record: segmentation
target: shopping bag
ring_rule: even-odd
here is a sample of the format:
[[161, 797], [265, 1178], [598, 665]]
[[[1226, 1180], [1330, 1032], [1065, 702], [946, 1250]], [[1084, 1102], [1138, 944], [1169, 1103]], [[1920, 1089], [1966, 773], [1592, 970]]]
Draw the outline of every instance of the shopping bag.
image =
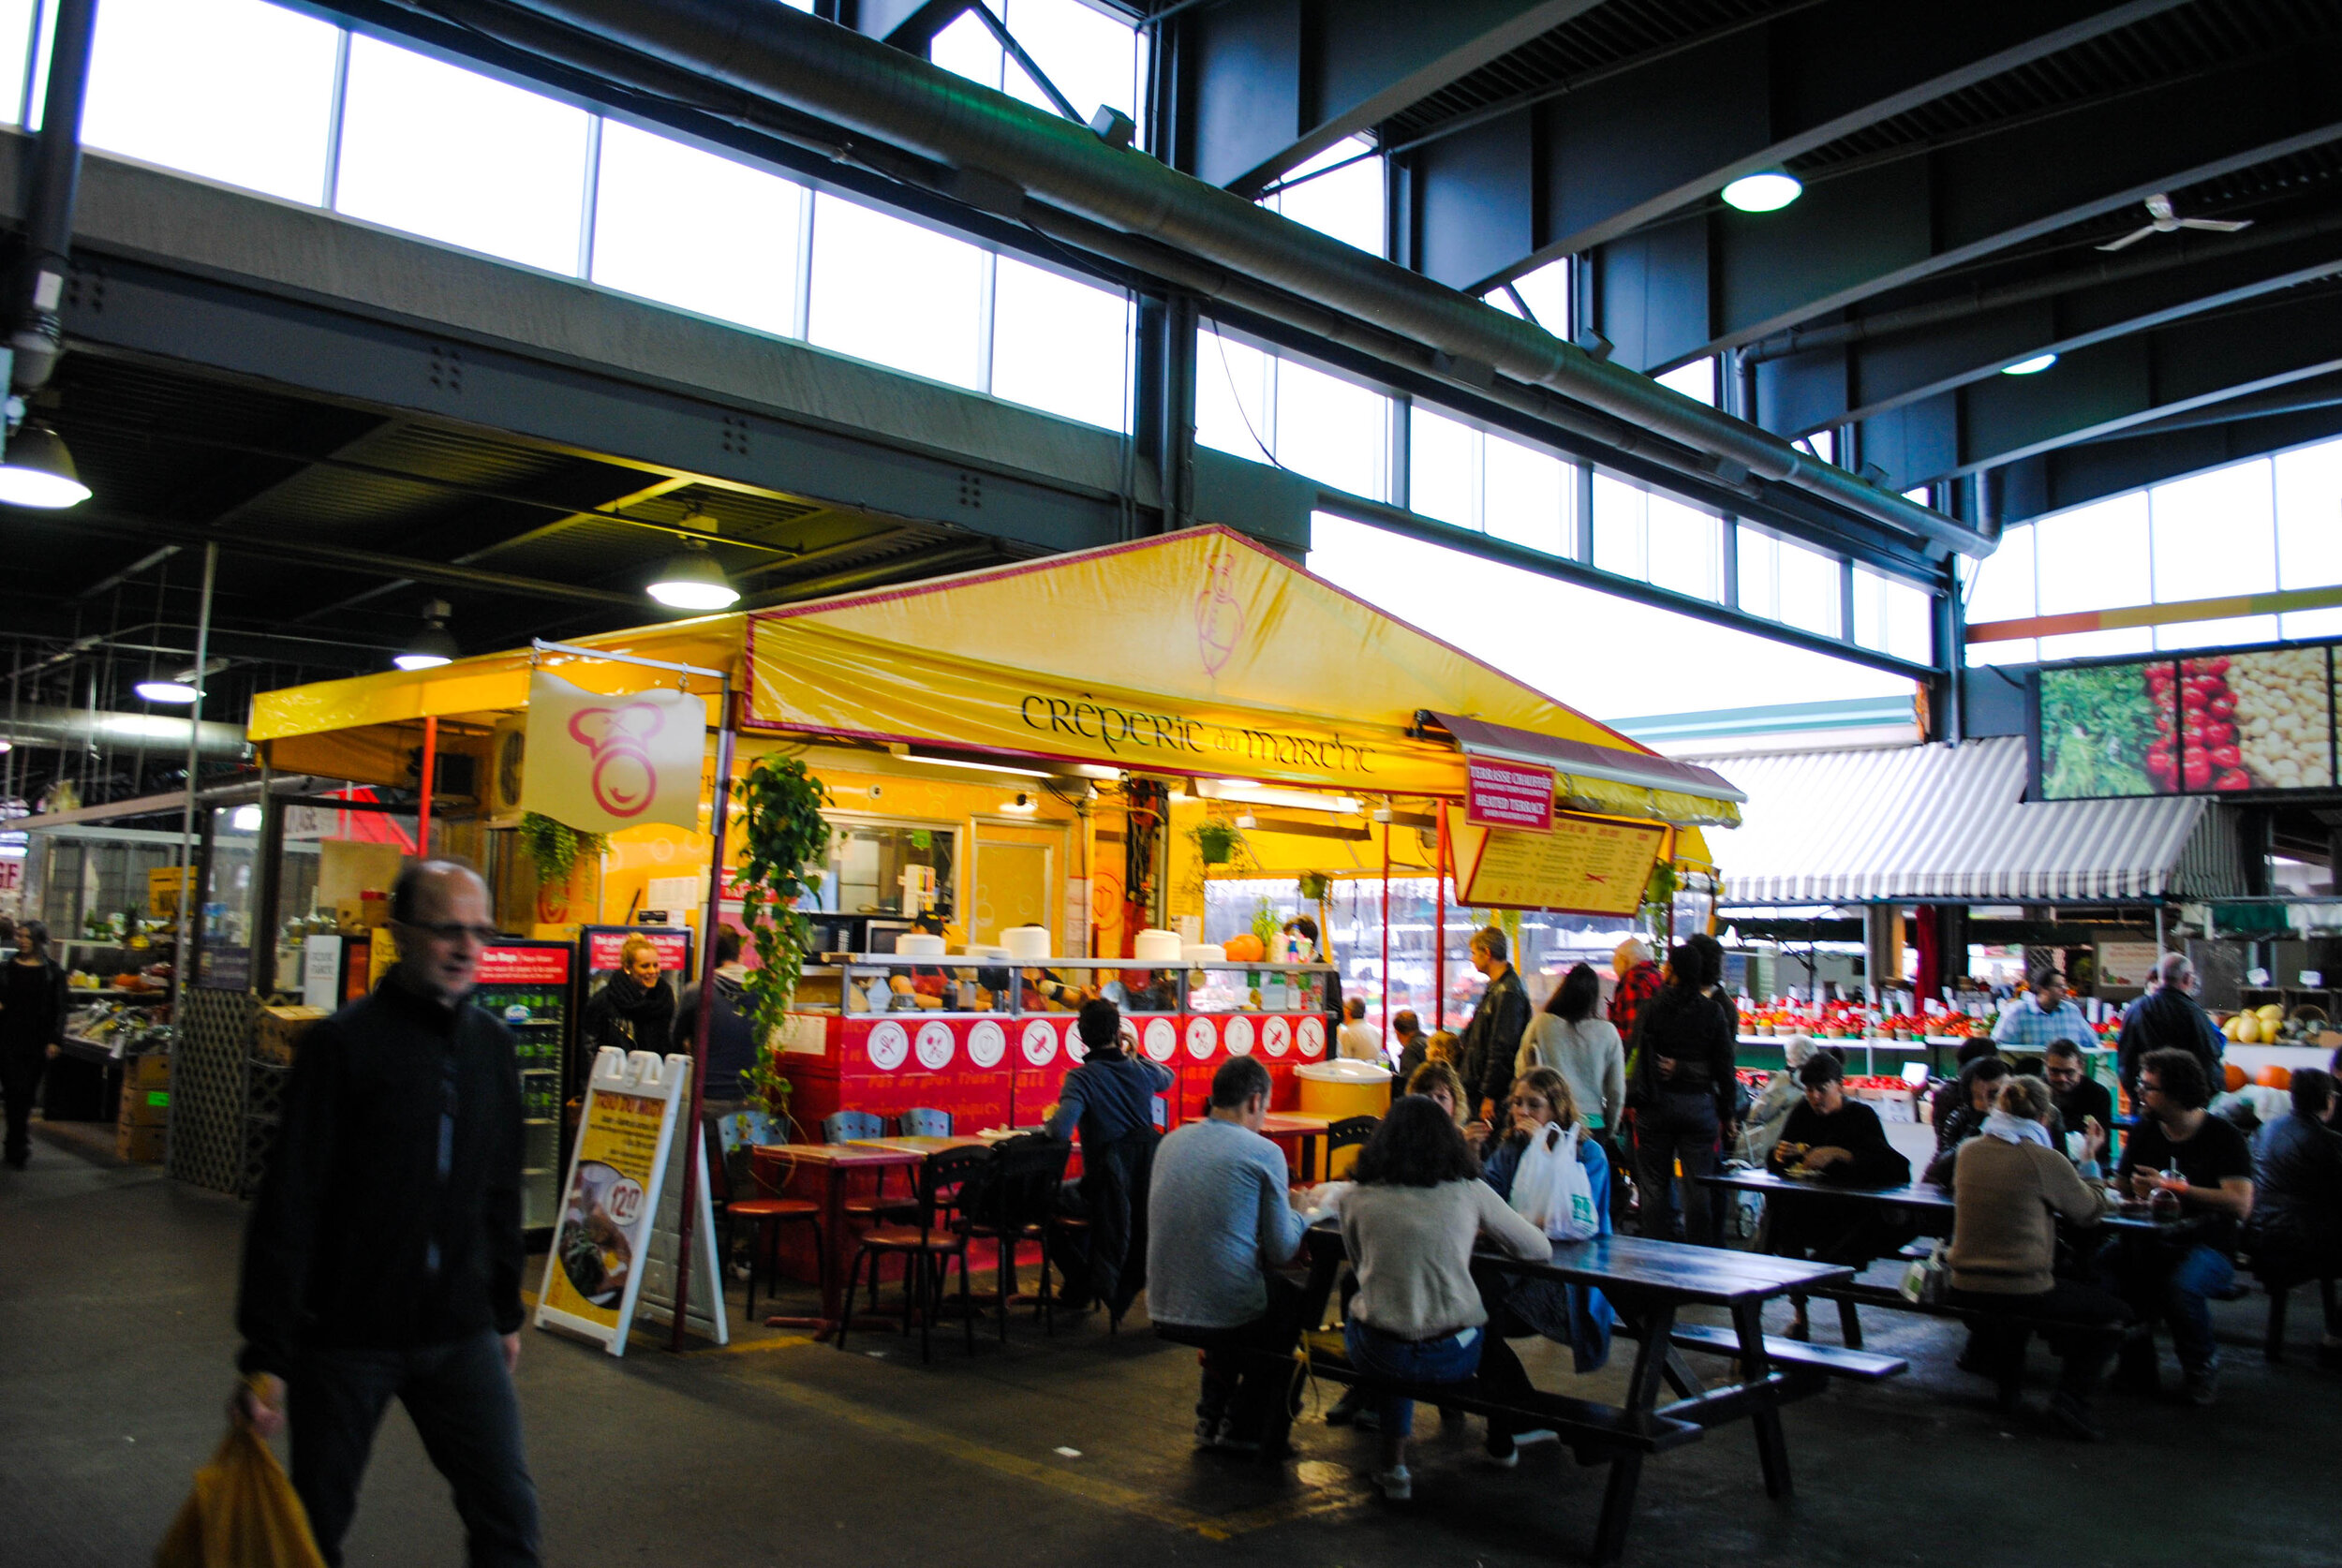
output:
[[1516, 1171], [1511, 1196], [1511, 1206], [1555, 1241], [1587, 1240], [1599, 1234], [1599, 1219], [1593, 1197], [1592, 1182], [1579, 1158], [1579, 1143], [1582, 1129], [1574, 1125], [1566, 1131], [1549, 1122], [1532, 1136]]
[[1943, 1241], [1936, 1240], [1925, 1258], [1913, 1261], [1905, 1269], [1900, 1284], [1900, 1294], [1916, 1305], [1942, 1305], [1948, 1297], [1949, 1274]]
[[156, 1552], [154, 1568], [323, 1568], [323, 1561], [312, 1538], [303, 1505], [271, 1449], [243, 1420], [236, 1420], [210, 1462], [197, 1471], [191, 1492]]

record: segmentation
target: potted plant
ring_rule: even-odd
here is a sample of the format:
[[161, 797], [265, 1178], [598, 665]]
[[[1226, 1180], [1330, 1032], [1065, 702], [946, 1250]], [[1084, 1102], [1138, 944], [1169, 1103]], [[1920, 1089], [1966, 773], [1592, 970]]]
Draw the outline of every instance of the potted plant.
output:
[[599, 860], [607, 848], [607, 836], [580, 832], [547, 815], [531, 811], [522, 817], [519, 827], [522, 844], [535, 871], [541, 888], [566, 888], [580, 858]]
[[1322, 905], [1330, 894], [1331, 878], [1325, 873], [1308, 872], [1301, 875], [1298, 880], [1298, 895], [1303, 901]]
[[737, 875], [743, 886], [742, 919], [759, 964], [748, 972], [745, 984], [759, 1049], [743, 1081], [749, 1100], [765, 1104], [786, 1126], [792, 1085], [778, 1068], [780, 1036], [812, 938], [811, 922], [794, 907], [799, 896], [817, 888], [831, 833], [822, 809], [832, 802], [825, 785], [797, 759], [769, 756], [757, 762], [734, 789], [743, 806], [743, 850]]
[[1243, 841], [1242, 835], [1234, 824], [1218, 819], [1208, 818], [1188, 830], [1188, 837], [1196, 850], [1199, 858], [1206, 866], [1230, 864]]

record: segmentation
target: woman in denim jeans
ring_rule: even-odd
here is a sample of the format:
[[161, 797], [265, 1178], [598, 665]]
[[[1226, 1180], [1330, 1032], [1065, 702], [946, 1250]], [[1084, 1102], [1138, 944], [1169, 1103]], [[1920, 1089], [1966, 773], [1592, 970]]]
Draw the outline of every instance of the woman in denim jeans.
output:
[[[1493, 1249], [1516, 1257], [1540, 1261], [1549, 1256], [1549, 1241], [1479, 1178], [1479, 1167], [1452, 1119], [1427, 1097], [1408, 1096], [1397, 1101], [1359, 1156], [1353, 1176], [1357, 1185], [1341, 1200], [1341, 1230], [1359, 1284], [1348, 1312], [1344, 1337], [1353, 1366], [1369, 1380], [1417, 1385], [1464, 1383], [1475, 1376], [1483, 1348], [1486, 1310], [1470, 1271], [1471, 1255], [1484, 1235]], [[1373, 1479], [1386, 1498], [1396, 1502], [1411, 1497], [1411, 1475], [1405, 1461], [1413, 1416], [1412, 1399], [1377, 1394], [1381, 1449]]]

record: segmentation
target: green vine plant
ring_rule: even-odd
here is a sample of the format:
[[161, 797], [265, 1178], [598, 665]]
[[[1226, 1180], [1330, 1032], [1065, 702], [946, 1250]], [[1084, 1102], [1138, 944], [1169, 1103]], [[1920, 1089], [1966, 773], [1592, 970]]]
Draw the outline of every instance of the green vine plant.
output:
[[825, 861], [832, 832], [822, 809], [832, 803], [827, 787], [798, 760], [775, 755], [760, 760], [734, 788], [743, 806], [744, 847], [737, 876], [743, 887], [742, 919], [759, 963], [744, 979], [759, 1049], [743, 1080], [749, 1101], [763, 1103], [786, 1120], [792, 1086], [778, 1069], [778, 1039], [813, 939], [810, 920], [794, 906], [799, 896], [818, 886], [820, 872], [808, 869]]
[[607, 836], [580, 832], [549, 816], [534, 811], [524, 814], [519, 826], [521, 840], [542, 887], [565, 887], [580, 857], [598, 859], [607, 851]]

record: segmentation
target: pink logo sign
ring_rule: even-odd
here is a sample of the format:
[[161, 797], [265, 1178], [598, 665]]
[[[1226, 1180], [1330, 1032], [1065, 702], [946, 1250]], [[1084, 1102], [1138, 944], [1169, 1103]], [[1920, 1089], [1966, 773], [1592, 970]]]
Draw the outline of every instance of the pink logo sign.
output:
[[597, 803], [616, 818], [641, 815], [650, 805], [657, 790], [657, 771], [646, 744], [664, 724], [664, 715], [651, 703], [635, 703], [619, 705], [583, 708], [572, 716], [567, 727], [571, 737], [588, 749], [594, 763], [589, 784]]
[[1234, 557], [1216, 555], [1208, 570], [1209, 581], [1195, 598], [1195, 613], [1201, 659], [1208, 674], [1216, 676], [1233, 655], [1247, 628], [1242, 603], [1231, 590]]

